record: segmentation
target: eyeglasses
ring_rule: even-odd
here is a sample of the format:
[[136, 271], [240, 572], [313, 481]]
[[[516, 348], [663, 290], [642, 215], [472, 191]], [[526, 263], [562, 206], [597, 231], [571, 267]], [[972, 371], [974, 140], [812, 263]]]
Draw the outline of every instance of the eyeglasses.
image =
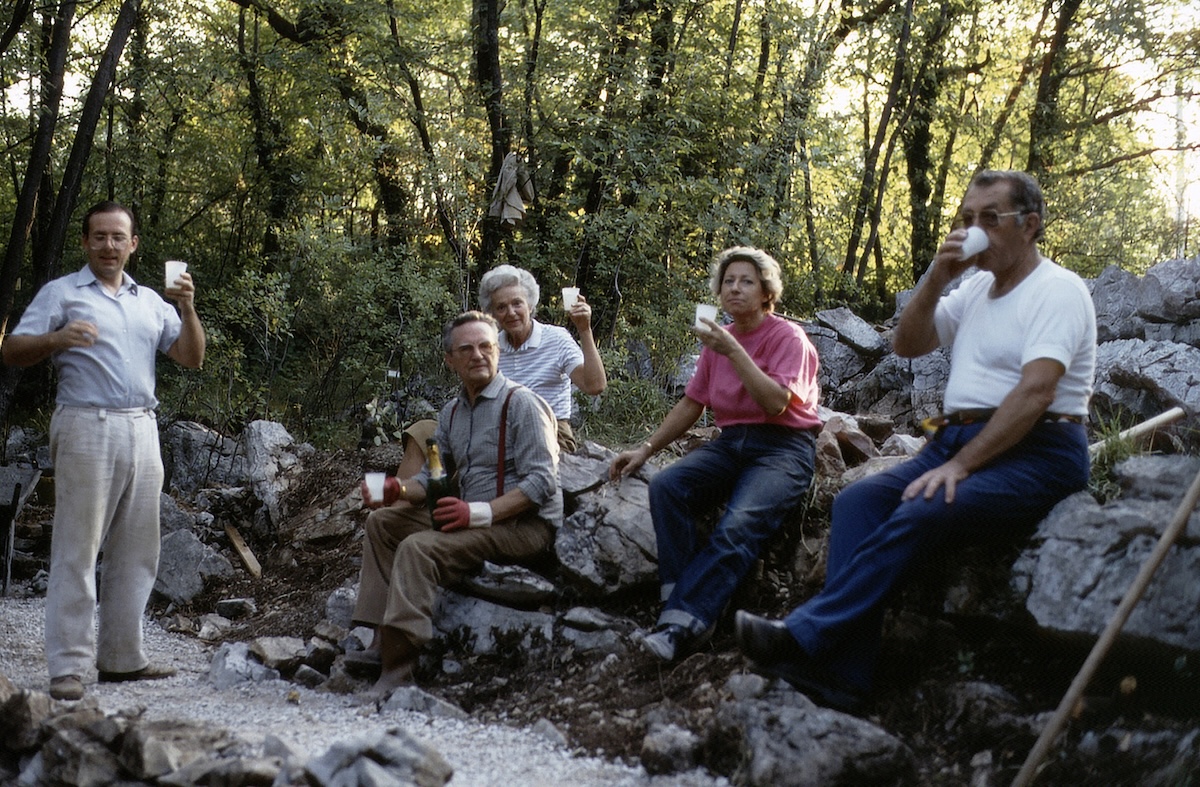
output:
[[1029, 211], [1020, 210], [1007, 212], [998, 212], [994, 210], [988, 209], [980, 212], [977, 216], [970, 212], [964, 212], [957, 217], [953, 225], [954, 229], [966, 228], [976, 224], [987, 229], [994, 229], [998, 227], [1001, 219], [1025, 214]]
[[86, 239], [87, 244], [94, 248], [102, 248], [111, 244], [114, 248], [122, 248], [130, 243], [130, 237], [120, 234], [93, 233], [88, 235]]
[[487, 357], [496, 351], [497, 345], [491, 342], [483, 342], [475, 345], [467, 344], [456, 346], [450, 352], [462, 358], [471, 358], [477, 352]]

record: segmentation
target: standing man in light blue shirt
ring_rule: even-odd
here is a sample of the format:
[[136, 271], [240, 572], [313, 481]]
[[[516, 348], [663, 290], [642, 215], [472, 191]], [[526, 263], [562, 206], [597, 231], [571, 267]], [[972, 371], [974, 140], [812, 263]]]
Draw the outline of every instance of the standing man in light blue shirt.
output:
[[[164, 477], [156, 418], [155, 374], [156, 352], [162, 352], [187, 368], [199, 368], [205, 355], [206, 337], [194, 304], [194, 284], [186, 272], [164, 291], [178, 305], [178, 312], [154, 291], [133, 281], [124, 268], [139, 244], [133, 213], [118, 203], [106, 201], [92, 207], [83, 218], [82, 247], [89, 263], [76, 272], [51, 281], [38, 291], [13, 333], [2, 344], [4, 362], [27, 367], [49, 357], [58, 374], [56, 408], [50, 427], [50, 446], [57, 482], [46, 617], [46, 647], [52, 697], [65, 700], [82, 699], [84, 677], [94, 661], [101, 682], [159, 679], [175, 674], [173, 667], [149, 663], [142, 646], [142, 618], [156, 577], [159, 554], [159, 499]], [[99, 594], [95, 582], [97, 558], [103, 549]], [[99, 638], [95, 632], [97, 595], [99, 602]]]

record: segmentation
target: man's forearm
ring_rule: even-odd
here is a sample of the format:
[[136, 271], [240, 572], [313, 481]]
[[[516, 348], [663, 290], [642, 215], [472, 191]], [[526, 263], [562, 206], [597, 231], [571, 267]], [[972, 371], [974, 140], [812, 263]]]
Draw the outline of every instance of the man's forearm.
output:
[[1003, 400], [985, 427], [959, 451], [955, 458], [965, 470], [973, 472], [1020, 442], [1036, 425], [1054, 400], [1057, 384], [1064, 371], [1062, 365], [1050, 359], [1038, 359], [1026, 365], [1019, 383]]
[[934, 321], [934, 316], [944, 285], [932, 273], [923, 279], [914, 295], [902, 312], [892, 337], [893, 350], [901, 357], [919, 357], [937, 348], [939, 342]]
[[533, 502], [520, 488], [514, 488], [501, 496], [490, 501], [493, 517], [493, 522], [498, 522], [518, 516], [533, 507]]
[[206, 350], [206, 336], [201, 322], [196, 311], [192, 309], [181, 309], [182, 328], [179, 336], [171, 347], [168, 355], [177, 362], [188, 368], [198, 368], [202, 365]]
[[38, 335], [9, 335], [3, 341], [2, 352], [4, 362], [10, 366], [23, 367], [31, 366], [50, 356], [58, 349], [52, 333]]

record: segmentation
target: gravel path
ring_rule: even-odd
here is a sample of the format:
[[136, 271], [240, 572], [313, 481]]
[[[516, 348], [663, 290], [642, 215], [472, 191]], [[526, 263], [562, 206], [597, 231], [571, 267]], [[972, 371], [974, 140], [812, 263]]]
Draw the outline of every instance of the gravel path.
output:
[[[313, 691], [285, 681], [244, 684], [225, 690], [215, 689], [205, 678], [214, 648], [195, 639], [168, 632], [152, 622], [146, 621], [146, 651], [151, 660], [176, 665], [180, 674], [170, 679], [143, 683], [95, 684], [95, 672], [85, 678], [85, 688], [107, 714], [145, 706], [147, 719], [180, 718], [223, 726], [242, 739], [258, 745], [271, 734], [311, 756], [324, 752], [333, 742], [398, 725], [438, 750], [454, 768], [453, 786], [568, 785], [575, 787], [627, 785], [631, 787], [710, 787], [729, 783], [700, 771], [652, 778], [642, 768], [577, 754], [529, 730], [500, 725], [435, 718], [404, 711], [378, 711], [353, 696]], [[19, 687], [46, 692], [48, 683], [43, 646], [44, 599], [0, 598], [0, 672]]]

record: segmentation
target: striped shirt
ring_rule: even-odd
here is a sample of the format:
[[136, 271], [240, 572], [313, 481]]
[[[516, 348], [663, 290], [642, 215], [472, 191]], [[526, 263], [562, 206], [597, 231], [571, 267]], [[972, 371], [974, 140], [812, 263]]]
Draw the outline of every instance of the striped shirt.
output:
[[572, 384], [569, 375], [584, 362], [583, 351], [565, 328], [543, 324], [533, 319], [531, 334], [519, 348], [513, 348], [504, 332], [500, 331], [499, 344], [500, 348], [499, 371], [507, 377], [533, 390], [549, 404], [557, 420], [569, 420], [572, 412]]

